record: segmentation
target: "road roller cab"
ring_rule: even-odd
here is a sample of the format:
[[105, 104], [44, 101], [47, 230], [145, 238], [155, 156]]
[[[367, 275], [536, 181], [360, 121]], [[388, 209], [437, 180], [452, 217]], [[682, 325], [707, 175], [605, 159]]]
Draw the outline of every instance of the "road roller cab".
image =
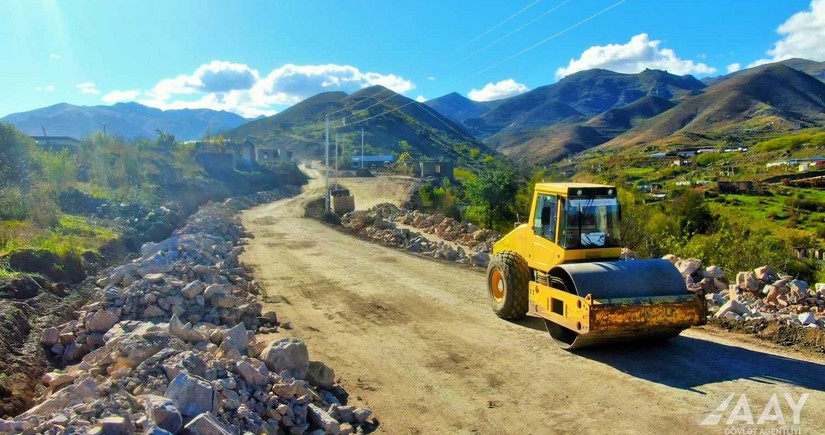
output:
[[518, 226], [496, 243], [488, 269], [488, 293], [493, 310], [499, 317], [510, 320], [518, 319], [530, 314], [543, 318], [552, 337], [563, 348], [570, 349], [610, 342], [650, 338], [665, 338], [677, 335], [685, 328], [705, 323], [706, 311], [703, 296], [689, 292], [679, 271], [666, 260], [621, 260], [621, 209], [614, 186], [577, 183], [542, 183], [536, 184], [529, 222]]

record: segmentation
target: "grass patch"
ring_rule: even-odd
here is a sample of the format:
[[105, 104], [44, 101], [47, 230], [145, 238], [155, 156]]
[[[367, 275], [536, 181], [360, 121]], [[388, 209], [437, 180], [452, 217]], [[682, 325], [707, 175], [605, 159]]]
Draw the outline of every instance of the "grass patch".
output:
[[114, 229], [99, 223], [92, 219], [74, 215], [63, 215], [54, 229], [42, 229], [28, 221], [0, 221], [0, 256], [19, 249], [42, 249], [50, 251], [61, 256], [72, 253], [77, 254], [90, 250], [96, 250], [107, 241], [115, 238], [119, 235]]

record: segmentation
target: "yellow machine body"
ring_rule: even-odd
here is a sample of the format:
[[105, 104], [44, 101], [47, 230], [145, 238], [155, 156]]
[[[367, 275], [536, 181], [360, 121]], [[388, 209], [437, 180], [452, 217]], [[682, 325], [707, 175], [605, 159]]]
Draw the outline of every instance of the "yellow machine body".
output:
[[[690, 326], [704, 324], [707, 315], [704, 297], [688, 291], [684, 280], [675, 267], [665, 260], [620, 260], [621, 249], [618, 238], [611, 240], [610, 231], [596, 231], [586, 234], [581, 221], [609, 220], [608, 224], [601, 223], [600, 228], [618, 232], [620, 214], [615, 187], [580, 183], [541, 183], [536, 185], [529, 222], [518, 226], [494, 245], [493, 255], [509, 251], [521, 257], [529, 267], [528, 314], [543, 318], [550, 333], [561, 347], [568, 349], [590, 346], [610, 342], [675, 336]], [[596, 246], [584, 246], [584, 240], [592, 234], [597, 234]], [[588, 207], [595, 212], [588, 214], [581, 212]], [[520, 288], [507, 291], [525, 291]], [[601, 203], [603, 207], [590, 207]]]

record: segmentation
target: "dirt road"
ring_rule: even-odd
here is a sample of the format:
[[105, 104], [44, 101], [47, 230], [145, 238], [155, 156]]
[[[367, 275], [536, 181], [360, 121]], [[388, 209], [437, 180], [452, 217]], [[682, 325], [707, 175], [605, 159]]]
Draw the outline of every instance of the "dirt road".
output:
[[[731, 426], [724, 424], [744, 394], [755, 422], [775, 393], [786, 424], [792, 424], [792, 411], [783, 394], [787, 392], [794, 401], [809, 393], [800, 415], [801, 434], [825, 433], [825, 364], [821, 358], [802, 358], [701, 330], [691, 330], [663, 345], [598, 348], [572, 353], [557, 349], [537, 318], [513, 324], [496, 318], [486, 303], [484, 273], [464, 267], [440, 263], [350, 237], [312, 220], [301, 218], [303, 201], [321, 192], [321, 183], [313, 181], [302, 196], [254, 208], [244, 213], [243, 224], [256, 236], [242, 259], [254, 268], [280, 318], [290, 321], [295, 329], [278, 334], [298, 336], [308, 343], [311, 358], [329, 363], [355, 403], [370, 405], [380, 422], [378, 432], [391, 434], [420, 433], [544, 434], [555, 433], [722, 433], [731, 428], [744, 428], [744, 411], [740, 405], [734, 414], [743, 418]], [[382, 201], [404, 189], [384, 179], [358, 181], [354, 190], [359, 205]], [[699, 424], [732, 393], [736, 393], [717, 425]], [[775, 423], [750, 426], [757, 429], [777, 427]], [[353, 180], [341, 180], [344, 185], [353, 186]]]

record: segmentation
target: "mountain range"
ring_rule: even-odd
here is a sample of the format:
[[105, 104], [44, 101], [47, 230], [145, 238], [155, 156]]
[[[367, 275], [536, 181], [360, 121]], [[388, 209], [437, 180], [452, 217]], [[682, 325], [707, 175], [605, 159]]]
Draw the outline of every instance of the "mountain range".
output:
[[45, 128], [47, 135], [81, 138], [102, 129], [105, 123], [107, 132], [120, 135], [126, 138], [155, 138], [157, 128], [166, 133], [171, 133], [179, 140], [194, 140], [202, 137], [207, 133], [216, 133], [236, 127], [250, 121], [232, 112], [198, 109], [161, 110], [133, 102], [115, 104], [110, 106], [78, 106], [66, 103], [62, 103], [30, 111], [17, 113], [0, 118], [0, 122], [12, 124], [25, 133], [31, 135], [42, 135]]
[[599, 69], [578, 72], [553, 83], [504, 100], [476, 102], [454, 92], [421, 104], [381, 86], [368, 87], [353, 93], [325, 92], [306, 99], [273, 116], [249, 120], [234, 114], [203, 109], [162, 111], [134, 103], [87, 107], [62, 104], [3, 117], [0, 122], [12, 123], [28, 134], [39, 135], [43, 125], [49, 135], [83, 136], [100, 129], [105, 121], [107, 130], [128, 137], [154, 137], [156, 128], [173, 134], [180, 140], [201, 138], [206, 132], [219, 133], [240, 141], [252, 136], [254, 143], [290, 151], [299, 156], [324, 158], [325, 116], [330, 116], [330, 143], [334, 145], [336, 136], [345, 156], [359, 154], [363, 128], [365, 154], [400, 154], [407, 150], [411, 155], [451, 160], [468, 166], [501, 152], [514, 160], [543, 166], [595, 147], [621, 149], [713, 146], [722, 142], [748, 143], [805, 128], [825, 126], [825, 63], [802, 59], [791, 59], [701, 80], [657, 70], [626, 74]]
[[739, 139], [755, 134], [775, 134], [800, 128], [825, 125], [820, 97], [825, 79], [825, 63], [801, 59], [790, 60], [754, 67], [724, 76], [698, 80], [691, 75], [679, 76], [656, 70], [646, 70], [637, 74], [625, 74], [596, 69], [572, 74], [553, 84], [536, 88], [523, 94], [494, 102], [492, 110], [486, 103], [477, 103], [453, 93], [433, 100], [433, 107], [462, 124], [489, 147], [520, 161], [541, 164], [551, 163], [592, 147], [648, 144], [689, 145], [704, 141], [710, 144], [721, 137]]
[[325, 92], [306, 99], [275, 115], [250, 122], [225, 133], [228, 137], [240, 140], [250, 137], [254, 137], [254, 142], [279, 148], [304, 157], [320, 158], [324, 157], [325, 117], [329, 114], [330, 124], [330, 143], [334, 145], [337, 136], [343, 154], [354, 155], [360, 153], [363, 128], [365, 154], [382, 154], [409, 152], [415, 157], [424, 157], [454, 161], [469, 164], [494, 153], [465, 130], [462, 124], [445, 116], [428, 106], [398, 94], [382, 86], [377, 85], [349, 94], [342, 92]]

